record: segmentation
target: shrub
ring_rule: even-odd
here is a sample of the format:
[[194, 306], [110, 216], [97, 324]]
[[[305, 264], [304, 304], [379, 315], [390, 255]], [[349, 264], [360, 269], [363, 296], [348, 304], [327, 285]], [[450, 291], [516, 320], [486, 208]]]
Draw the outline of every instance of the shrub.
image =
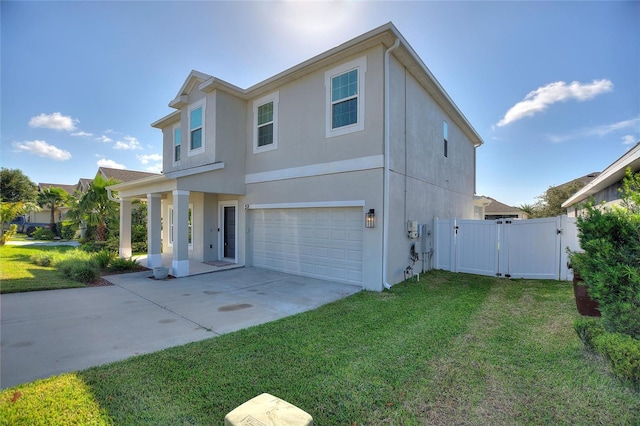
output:
[[148, 250], [148, 245], [146, 241], [142, 242], [132, 242], [132, 252], [135, 253], [146, 253]]
[[588, 350], [595, 351], [594, 343], [594, 339], [606, 332], [605, 331], [601, 320], [591, 317], [582, 317], [573, 322], [574, 328], [584, 345]]
[[53, 263], [52, 256], [51, 254], [44, 252], [36, 254], [35, 254], [31, 256], [31, 262], [39, 266], [43, 266], [45, 267], [49, 266]]
[[77, 226], [73, 225], [62, 225], [61, 233], [61, 237], [66, 240], [72, 240], [75, 236], [77, 230]]
[[79, 282], [89, 283], [100, 277], [100, 269], [96, 261], [92, 259], [67, 258], [57, 263], [58, 270], [66, 277]]
[[3, 234], [0, 238], [0, 245], [3, 245], [8, 241], [16, 234], [17, 230], [17, 225], [15, 224], [11, 224], [8, 230], [3, 233]]
[[640, 389], [640, 340], [635, 339], [627, 335], [619, 333], [603, 333], [593, 338], [594, 348], [609, 360], [612, 369], [615, 375], [623, 381], [629, 381], [635, 387]]
[[87, 241], [82, 244], [81, 249], [86, 252], [91, 253], [96, 253], [108, 248], [107, 242], [101, 241], [102, 242], [96, 241]]
[[94, 254], [93, 253], [93, 258], [98, 265], [100, 269], [106, 269], [109, 265], [115, 258], [115, 253], [107, 249], [104, 249]]
[[591, 203], [587, 205], [586, 215], [577, 219], [580, 244], [583, 252], [571, 254], [571, 262], [576, 271], [581, 275], [587, 285], [590, 296], [598, 302], [605, 330], [627, 334], [640, 340], [640, 213], [633, 202], [639, 195], [634, 185], [629, 184], [639, 178], [628, 171], [623, 183], [622, 200], [626, 208], [603, 209]]
[[50, 229], [37, 227], [33, 232], [31, 235], [37, 240], [53, 240], [56, 235]]
[[108, 270], [116, 272], [133, 271], [137, 270], [140, 266], [137, 261], [131, 258], [126, 259], [124, 258], [114, 258], [111, 262], [109, 266]]

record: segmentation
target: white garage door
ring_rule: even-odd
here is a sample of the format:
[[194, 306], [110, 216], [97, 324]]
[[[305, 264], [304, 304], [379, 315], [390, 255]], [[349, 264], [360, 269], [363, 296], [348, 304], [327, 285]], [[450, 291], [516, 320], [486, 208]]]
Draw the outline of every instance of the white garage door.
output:
[[364, 226], [362, 208], [302, 208], [300, 209], [259, 209], [251, 211], [252, 254], [254, 266], [294, 274], [353, 284], [362, 285], [362, 234]]

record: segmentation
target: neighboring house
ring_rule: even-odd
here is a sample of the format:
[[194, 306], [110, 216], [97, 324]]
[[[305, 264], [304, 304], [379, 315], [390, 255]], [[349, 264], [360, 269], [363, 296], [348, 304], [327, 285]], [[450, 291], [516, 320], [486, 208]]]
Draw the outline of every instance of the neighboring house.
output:
[[485, 207], [484, 214], [484, 219], [487, 220], [505, 219], [509, 218], [516, 219], [527, 219], [528, 217], [527, 213], [515, 207], [510, 206], [496, 200], [490, 197], [486, 197], [491, 202]]
[[[99, 174], [107, 179], [111, 178], [119, 182], [128, 182], [151, 176], [158, 176], [158, 174], [147, 172], [117, 169], [104, 167], [99, 167], [96, 176]], [[77, 184], [73, 185], [66, 184], [46, 183], [38, 183], [38, 190], [39, 192], [46, 188], [54, 187], [64, 189], [70, 196], [77, 192], [86, 193], [94, 179], [80, 178]], [[46, 224], [50, 223], [51, 211], [48, 207], [43, 207], [39, 212], [30, 212], [27, 216], [26, 221], [30, 223], [39, 223]], [[55, 213], [55, 219], [57, 223], [64, 219], [69, 208], [65, 206], [57, 206]]]
[[622, 186], [622, 181], [628, 167], [634, 172], [640, 171], [640, 141], [638, 143], [588, 183], [575, 194], [562, 204], [562, 207], [567, 208], [567, 213], [569, 217], [575, 217], [580, 215], [582, 209], [581, 205], [587, 202], [593, 197], [596, 204], [600, 204], [608, 207], [621, 203], [619, 190]]
[[492, 199], [484, 196], [474, 196], [474, 214], [473, 219], [480, 220], [485, 220], [485, 210], [488, 205], [492, 202]]
[[[33, 224], [49, 224], [51, 221], [51, 211], [48, 207], [44, 206], [38, 212], [31, 212], [26, 215], [26, 222]], [[49, 183], [39, 183], [37, 189], [39, 193], [46, 189], [54, 187], [62, 189], [70, 195], [73, 194], [76, 189], [76, 185]], [[56, 206], [55, 211], [55, 221], [59, 222], [63, 220], [66, 214], [69, 209], [64, 206]]]
[[418, 237], [408, 234], [408, 222], [432, 225], [434, 217], [473, 218], [477, 148], [484, 142], [394, 25], [389, 23], [358, 37], [244, 90], [210, 75], [192, 70], [170, 105], [175, 111], [151, 124], [163, 133], [163, 174], [109, 187], [118, 193], [121, 205], [120, 256], [131, 256], [130, 229], [131, 199], [146, 198], [148, 206], [148, 267], [161, 266], [163, 253], [171, 255], [172, 276], [189, 275], [189, 261], [224, 261], [357, 285], [375, 292], [403, 280], [413, 244], [420, 252]]

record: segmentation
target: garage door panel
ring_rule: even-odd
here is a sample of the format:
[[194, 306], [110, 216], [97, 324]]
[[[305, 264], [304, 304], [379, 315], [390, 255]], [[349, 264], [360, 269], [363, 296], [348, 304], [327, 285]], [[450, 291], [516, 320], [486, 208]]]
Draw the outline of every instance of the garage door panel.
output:
[[362, 233], [363, 225], [361, 208], [311, 208], [307, 209], [276, 209], [254, 210], [252, 214], [253, 261], [255, 266], [308, 276], [356, 284], [362, 284]]

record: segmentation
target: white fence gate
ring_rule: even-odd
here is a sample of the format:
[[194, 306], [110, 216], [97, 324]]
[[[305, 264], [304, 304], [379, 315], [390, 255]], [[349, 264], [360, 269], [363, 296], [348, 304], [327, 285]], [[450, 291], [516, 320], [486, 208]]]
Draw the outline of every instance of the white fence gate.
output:
[[573, 279], [572, 271], [567, 268], [568, 256], [566, 250], [578, 250], [579, 246], [577, 234], [576, 219], [565, 216], [526, 220], [499, 219], [493, 220], [434, 219], [434, 249], [433, 266], [437, 269], [475, 274], [516, 278], [567, 280]]

